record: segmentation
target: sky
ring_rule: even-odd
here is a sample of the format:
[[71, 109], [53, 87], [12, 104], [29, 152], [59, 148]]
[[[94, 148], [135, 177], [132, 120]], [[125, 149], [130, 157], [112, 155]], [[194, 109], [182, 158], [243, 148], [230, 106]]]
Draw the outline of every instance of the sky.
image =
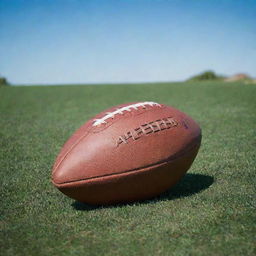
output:
[[238, 73], [246, 73], [256, 78], [256, 0], [104, 0], [0, 0], [0, 75], [6, 77], [11, 84], [60, 84], [83, 83], [122, 83], [168, 81], [181, 81], [206, 70], [212, 70], [223, 75], [232, 75]]

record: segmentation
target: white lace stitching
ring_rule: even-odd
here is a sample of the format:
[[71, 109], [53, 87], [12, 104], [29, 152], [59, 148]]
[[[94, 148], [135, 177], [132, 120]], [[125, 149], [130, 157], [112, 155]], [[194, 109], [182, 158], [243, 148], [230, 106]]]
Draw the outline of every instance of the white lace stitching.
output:
[[112, 112], [108, 112], [106, 115], [99, 119], [95, 119], [93, 125], [93, 126], [97, 126], [108, 122], [105, 121], [110, 118], [112, 118], [113, 119], [115, 115], [119, 114], [123, 114], [124, 111], [128, 111], [129, 112], [133, 109], [137, 110], [140, 106], [141, 107], [145, 108], [147, 105], [152, 106], [161, 106], [161, 105], [155, 102], [140, 102], [142, 103], [138, 103], [126, 106], [118, 109]]

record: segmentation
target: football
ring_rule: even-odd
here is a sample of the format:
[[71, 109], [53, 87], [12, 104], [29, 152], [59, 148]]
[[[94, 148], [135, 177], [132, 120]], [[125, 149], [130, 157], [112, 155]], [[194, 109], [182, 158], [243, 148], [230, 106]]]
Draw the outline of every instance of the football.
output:
[[52, 172], [52, 182], [64, 194], [78, 201], [96, 205], [102, 205], [132, 202], [138, 200], [149, 199], [167, 190], [176, 184], [188, 170], [196, 157], [201, 141], [201, 130], [198, 124], [190, 117], [184, 113], [170, 106], [153, 102], [135, 102], [114, 107], [104, 111], [88, 121], [77, 130], [64, 145], [56, 159]]

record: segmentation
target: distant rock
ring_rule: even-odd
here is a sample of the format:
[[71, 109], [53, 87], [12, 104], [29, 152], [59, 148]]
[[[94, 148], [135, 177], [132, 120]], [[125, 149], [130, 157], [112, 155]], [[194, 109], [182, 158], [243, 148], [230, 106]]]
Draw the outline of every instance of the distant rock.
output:
[[244, 81], [244, 82], [248, 81], [249, 82], [254, 80], [249, 76], [248, 75], [243, 73], [238, 73], [240, 74], [236, 74], [225, 79], [224, 80], [224, 81], [229, 82]]

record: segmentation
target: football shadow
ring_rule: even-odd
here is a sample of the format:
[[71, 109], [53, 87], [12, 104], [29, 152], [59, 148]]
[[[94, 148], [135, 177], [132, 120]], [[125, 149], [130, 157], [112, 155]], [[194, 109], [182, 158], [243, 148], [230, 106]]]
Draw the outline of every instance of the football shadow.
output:
[[81, 211], [87, 211], [104, 208], [120, 207], [128, 205], [143, 204], [150, 204], [155, 203], [160, 201], [173, 200], [179, 198], [187, 197], [193, 195], [202, 191], [206, 189], [212, 185], [214, 181], [214, 179], [212, 176], [199, 174], [186, 174], [182, 179], [177, 185], [158, 196], [151, 199], [132, 203], [126, 203], [113, 205], [103, 206], [96, 206], [83, 203], [76, 201], [72, 203], [72, 207], [76, 210]]

